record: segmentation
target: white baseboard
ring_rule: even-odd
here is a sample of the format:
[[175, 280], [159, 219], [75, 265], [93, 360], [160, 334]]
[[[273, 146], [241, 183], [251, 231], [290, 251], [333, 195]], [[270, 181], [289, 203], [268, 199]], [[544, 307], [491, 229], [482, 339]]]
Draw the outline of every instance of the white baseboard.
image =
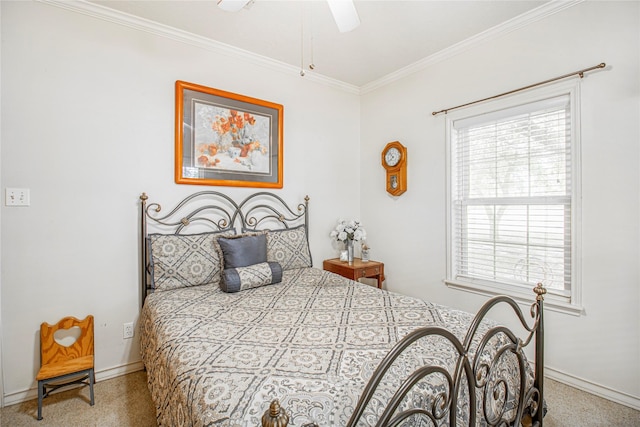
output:
[[127, 364], [101, 370], [96, 372], [96, 381], [106, 380], [139, 371], [144, 369], [143, 361], [138, 361]]
[[554, 369], [546, 366], [544, 368], [545, 376], [551, 379], [587, 392], [603, 398], [629, 407], [640, 411], [640, 397], [635, 396], [622, 392], [614, 390], [610, 388]]
[[[101, 370], [95, 372], [96, 382], [102, 381], [142, 370], [144, 367], [141, 361], [140, 361]], [[38, 398], [37, 384], [36, 387], [12, 393], [6, 394], [4, 397], [4, 406], [7, 406]], [[77, 385], [79, 388], [81, 385]]]

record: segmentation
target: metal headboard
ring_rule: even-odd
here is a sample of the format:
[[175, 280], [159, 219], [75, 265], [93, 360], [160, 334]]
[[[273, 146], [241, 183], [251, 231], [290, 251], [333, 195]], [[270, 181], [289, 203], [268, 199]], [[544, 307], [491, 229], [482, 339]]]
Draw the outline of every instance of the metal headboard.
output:
[[141, 219], [140, 237], [142, 298], [143, 302], [151, 288], [151, 279], [150, 262], [147, 238], [150, 227], [155, 232], [166, 234], [191, 234], [199, 232], [234, 229], [239, 233], [247, 231], [286, 229], [303, 225], [309, 237], [308, 210], [309, 196], [304, 197], [304, 201], [293, 208], [277, 195], [267, 192], [259, 192], [249, 195], [239, 203], [227, 195], [217, 191], [200, 191], [184, 198], [165, 214], [161, 214], [162, 208], [158, 202], [148, 203], [147, 193], [140, 194], [141, 208]]

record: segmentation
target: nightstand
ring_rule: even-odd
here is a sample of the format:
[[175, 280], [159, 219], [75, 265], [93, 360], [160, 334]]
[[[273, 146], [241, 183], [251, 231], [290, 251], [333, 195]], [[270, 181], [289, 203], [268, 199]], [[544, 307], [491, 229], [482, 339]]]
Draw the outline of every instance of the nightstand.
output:
[[325, 260], [323, 263], [323, 269], [340, 275], [346, 278], [351, 279], [356, 281], [361, 278], [373, 278], [377, 279], [377, 287], [382, 290], [382, 283], [385, 279], [384, 274], [384, 265], [382, 262], [374, 261], [362, 262], [360, 258], [354, 258], [353, 264], [349, 265], [347, 261], [342, 261], [338, 258]]

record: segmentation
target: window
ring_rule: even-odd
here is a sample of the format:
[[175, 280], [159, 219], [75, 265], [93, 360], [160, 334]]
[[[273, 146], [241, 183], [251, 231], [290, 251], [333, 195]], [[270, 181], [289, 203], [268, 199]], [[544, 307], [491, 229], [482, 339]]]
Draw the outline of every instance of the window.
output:
[[449, 157], [448, 182], [448, 285], [494, 293], [506, 293], [531, 300], [533, 286], [540, 281], [546, 286], [552, 301], [576, 308], [579, 298], [576, 262], [578, 208], [577, 203], [578, 175], [577, 86], [576, 82], [568, 90], [566, 85], [553, 91], [545, 90], [486, 106], [448, 118], [448, 153]]

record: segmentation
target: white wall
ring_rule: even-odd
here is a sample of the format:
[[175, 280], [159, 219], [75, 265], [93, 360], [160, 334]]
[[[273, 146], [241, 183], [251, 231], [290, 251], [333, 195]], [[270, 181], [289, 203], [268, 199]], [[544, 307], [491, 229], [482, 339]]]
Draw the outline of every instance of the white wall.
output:
[[[122, 324], [137, 320], [139, 308], [138, 221], [140, 192], [166, 206], [203, 187], [174, 185], [174, 81], [183, 80], [284, 104], [284, 188], [276, 192], [291, 203], [300, 203], [307, 193], [311, 198], [311, 248], [316, 265], [334, 254], [328, 235], [339, 215], [358, 215], [360, 203], [358, 183], [359, 131], [359, 96], [299, 77], [297, 69], [246, 62], [206, 49], [37, 2], [1, 2], [2, 72], [2, 111], [1, 182], [3, 187], [31, 188], [30, 208], [2, 208], [1, 314], [5, 404], [34, 396], [35, 376], [39, 363], [38, 329], [41, 321], [54, 322], [65, 315], [96, 316], [96, 366], [99, 379], [140, 367], [137, 340], [122, 340]], [[251, 189], [221, 188], [238, 197], [249, 193]]]
[[[2, 53], [0, 86], [2, 98], [0, 162], [2, 187], [30, 187], [33, 204], [28, 208], [1, 208], [0, 306], [5, 404], [33, 396], [38, 359], [38, 324], [68, 315], [95, 315], [98, 379], [139, 367], [137, 340], [122, 340], [122, 323], [137, 319], [139, 304], [137, 250], [138, 195], [143, 191], [167, 206], [199, 188], [173, 184], [173, 149], [174, 81], [180, 79], [283, 104], [285, 108], [285, 184], [279, 195], [294, 202], [311, 195], [311, 244], [316, 266], [334, 253], [327, 235], [338, 217], [359, 216], [366, 225], [374, 259], [385, 261], [387, 288], [475, 312], [486, 298], [448, 289], [442, 282], [445, 275], [445, 166], [444, 117], [432, 117], [430, 112], [606, 61], [612, 69], [587, 76], [582, 87], [583, 211], [583, 284], [586, 313], [580, 317], [547, 312], [547, 358], [550, 375], [638, 407], [640, 392], [640, 319], [639, 264], [640, 259], [639, 90], [639, 2], [587, 2], [472, 49], [361, 97], [298, 76], [297, 70], [250, 63], [216, 51], [157, 36], [45, 4], [30, 2], [0, 2]], [[400, 139], [409, 149], [409, 190], [397, 200], [386, 195], [380, 153], [386, 142]], [[252, 190], [222, 188], [239, 197]]]
[[[639, 254], [640, 178], [639, 174], [640, 136], [638, 121], [640, 114], [640, 2], [584, 2], [547, 18], [475, 47], [403, 79], [362, 96], [361, 170], [362, 217], [366, 224], [374, 258], [384, 260], [388, 289], [471, 311], [476, 311], [486, 297], [447, 288], [443, 282], [446, 272], [445, 219], [445, 120], [443, 115], [432, 117], [432, 112], [503, 92], [603, 62], [610, 64], [608, 70], [587, 75], [582, 83], [582, 282], [585, 312], [581, 317], [546, 311], [546, 362], [548, 375], [640, 408], [640, 357]], [[408, 192], [395, 200], [384, 192], [384, 171], [380, 164], [380, 153], [386, 142], [398, 140], [408, 147]]]

